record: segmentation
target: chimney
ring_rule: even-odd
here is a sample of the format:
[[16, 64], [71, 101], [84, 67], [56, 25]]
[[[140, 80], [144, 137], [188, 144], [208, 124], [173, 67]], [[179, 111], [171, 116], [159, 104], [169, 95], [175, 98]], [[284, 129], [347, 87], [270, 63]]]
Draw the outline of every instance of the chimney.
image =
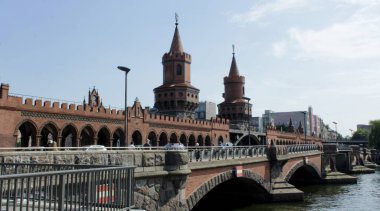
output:
[[7, 84], [1, 83], [0, 90], [0, 98], [6, 99], [8, 98], [9, 90], [9, 84]]

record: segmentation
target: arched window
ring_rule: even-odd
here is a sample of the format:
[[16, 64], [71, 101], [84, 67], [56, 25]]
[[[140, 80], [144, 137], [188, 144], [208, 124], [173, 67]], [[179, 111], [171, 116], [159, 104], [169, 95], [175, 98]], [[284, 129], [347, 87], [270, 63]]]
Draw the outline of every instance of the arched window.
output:
[[178, 75], [182, 75], [182, 67], [179, 63], [176, 68], [176, 74]]

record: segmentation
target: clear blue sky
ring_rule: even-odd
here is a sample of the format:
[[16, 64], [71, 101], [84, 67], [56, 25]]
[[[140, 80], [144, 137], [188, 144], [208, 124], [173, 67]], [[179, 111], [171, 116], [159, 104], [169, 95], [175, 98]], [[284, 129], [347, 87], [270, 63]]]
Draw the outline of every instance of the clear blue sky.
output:
[[278, 111], [306, 110], [310, 104], [314, 109], [314, 113], [320, 116], [331, 126], [333, 121], [338, 122], [338, 131], [345, 135], [359, 123], [367, 124], [369, 120], [380, 118], [380, 2], [376, 0], [278, 0], [244, 1], [199, 0], [195, 1], [94, 1], [0, 0], [0, 82], [10, 83], [10, 92], [76, 101], [82, 101], [87, 94], [89, 87], [97, 87], [105, 105], [123, 108], [124, 92], [124, 74], [115, 68], [119, 65], [129, 66], [132, 70], [129, 75], [129, 106], [137, 96], [144, 106], [153, 106], [153, 89], [162, 83], [162, 73], [161, 56], [169, 50], [174, 30], [174, 12], [179, 13], [179, 28], [185, 51], [192, 55], [192, 84], [200, 89], [200, 99], [221, 103], [224, 89], [222, 78], [228, 74], [231, 60], [232, 44], [236, 45], [236, 57], [240, 73], [246, 77], [246, 95], [253, 100], [253, 114], [258, 117], [267, 109]]

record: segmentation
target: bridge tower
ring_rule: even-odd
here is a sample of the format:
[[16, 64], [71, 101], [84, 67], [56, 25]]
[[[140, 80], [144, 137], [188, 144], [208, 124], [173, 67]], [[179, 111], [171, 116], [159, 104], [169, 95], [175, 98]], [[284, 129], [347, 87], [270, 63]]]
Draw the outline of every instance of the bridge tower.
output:
[[220, 117], [229, 119], [231, 123], [239, 123], [243, 121], [247, 121], [251, 116], [252, 112], [251, 113], [252, 104], [246, 102], [245, 97], [245, 77], [240, 75], [237, 65], [235, 57], [234, 46], [233, 47], [233, 55], [230, 70], [228, 76], [224, 77], [224, 81], [225, 91], [223, 94], [224, 101], [218, 105], [218, 113]]
[[155, 100], [155, 108], [157, 108], [159, 113], [181, 117], [194, 118], [195, 110], [197, 108], [199, 100], [199, 89], [198, 89], [191, 85], [190, 77], [191, 73], [190, 67], [191, 63], [191, 55], [185, 52], [184, 52], [178, 28], [178, 20], [176, 15], [175, 31], [169, 52], [164, 54], [162, 58], [163, 70], [163, 83], [161, 86], [154, 88]]

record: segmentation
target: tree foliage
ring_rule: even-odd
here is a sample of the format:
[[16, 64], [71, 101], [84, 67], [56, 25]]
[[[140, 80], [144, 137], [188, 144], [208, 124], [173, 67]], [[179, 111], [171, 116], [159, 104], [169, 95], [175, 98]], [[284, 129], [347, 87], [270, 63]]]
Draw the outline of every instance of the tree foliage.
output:
[[352, 140], [364, 140], [368, 141], [369, 136], [369, 132], [368, 130], [359, 128], [357, 131], [356, 130], [352, 136]]
[[380, 120], [375, 120], [370, 122], [370, 128], [371, 128], [369, 136], [369, 144], [372, 148], [373, 147], [377, 149], [380, 149]]

